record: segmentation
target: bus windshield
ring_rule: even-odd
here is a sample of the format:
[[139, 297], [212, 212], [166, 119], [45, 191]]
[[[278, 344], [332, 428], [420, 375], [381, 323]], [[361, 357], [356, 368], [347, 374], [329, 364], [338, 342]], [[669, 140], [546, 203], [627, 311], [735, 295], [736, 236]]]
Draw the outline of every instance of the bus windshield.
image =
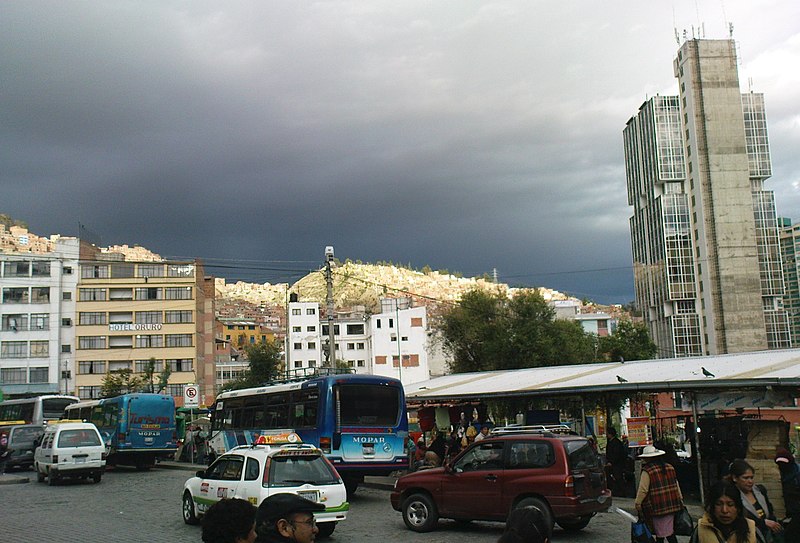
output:
[[373, 385], [346, 384], [338, 386], [340, 391], [339, 395], [341, 422], [342, 426], [396, 426], [400, 411], [400, 390], [394, 387], [377, 387]]

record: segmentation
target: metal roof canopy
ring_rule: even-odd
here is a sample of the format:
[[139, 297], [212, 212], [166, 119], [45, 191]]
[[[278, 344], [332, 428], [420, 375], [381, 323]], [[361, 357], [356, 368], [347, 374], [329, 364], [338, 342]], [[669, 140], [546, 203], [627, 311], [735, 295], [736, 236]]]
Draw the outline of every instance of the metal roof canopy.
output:
[[789, 349], [711, 356], [543, 367], [514, 370], [499, 370], [484, 372], [452, 374], [405, 386], [406, 399], [412, 403], [464, 400], [481, 400], [489, 398], [561, 396], [593, 393], [682, 392], [771, 387], [786, 389], [800, 389], [800, 349]]

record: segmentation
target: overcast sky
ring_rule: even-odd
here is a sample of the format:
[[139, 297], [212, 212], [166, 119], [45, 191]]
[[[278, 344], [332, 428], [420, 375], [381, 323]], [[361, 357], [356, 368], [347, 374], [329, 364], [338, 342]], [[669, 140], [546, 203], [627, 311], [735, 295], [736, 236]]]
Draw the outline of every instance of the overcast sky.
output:
[[774, 172], [766, 187], [775, 191], [779, 214], [800, 219], [800, 2], [792, 1], [461, 1], [200, 2], [68, 1], [4, 1], [0, 7], [0, 211], [26, 221], [34, 233], [76, 235], [79, 221], [100, 236], [103, 244], [139, 244], [166, 256], [196, 256], [230, 267], [207, 270], [216, 275], [258, 282], [295, 280], [299, 274], [271, 269], [310, 270], [321, 263], [325, 245], [334, 245], [338, 259], [396, 262], [479, 275], [497, 268], [500, 280], [511, 284], [545, 286], [604, 303], [631, 301], [633, 292], [622, 135], [625, 124], [649, 96], [678, 93], [671, 65], [678, 48], [674, 32], [726, 39], [730, 20], [739, 47], [741, 88], [765, 93]]

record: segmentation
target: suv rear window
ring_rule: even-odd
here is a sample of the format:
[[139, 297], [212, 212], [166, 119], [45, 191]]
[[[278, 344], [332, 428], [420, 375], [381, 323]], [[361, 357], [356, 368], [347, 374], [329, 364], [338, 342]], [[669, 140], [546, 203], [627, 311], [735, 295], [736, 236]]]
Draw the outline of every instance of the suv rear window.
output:
[[58, 447], [72, 447], [97, 446], [102, 444], [98, 435], [95, 431], [83, 429], [75, 429], [73, 430], [62, 430], [59, 435], [58, 442]]
[[571, 470], [578, 470], [596, 468], [600, 468], [600, 458], [591, 446], [587, 440], [564, 440], [564, 446], [567, 454], [569, 466]]
[[278, 455], [271, 457], [269, 475], [270, 486], [279, 487], [294, 487], [306, 483], [317, 485], [338, 484], [338, 478], [336, 474], [320, 455]]

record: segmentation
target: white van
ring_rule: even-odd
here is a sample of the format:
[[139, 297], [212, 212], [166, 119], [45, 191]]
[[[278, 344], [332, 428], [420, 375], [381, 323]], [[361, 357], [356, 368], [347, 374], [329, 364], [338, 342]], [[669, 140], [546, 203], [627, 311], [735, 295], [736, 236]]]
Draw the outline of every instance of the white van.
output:
[[54, 421], [47, 425], [40, 445], [36, 450], [34, 456], [34, 466], [37, 473], [37, 480], [42, 483], [47, 476], [48, 484], [53, 485], [60, 479], [65, 477], [86, 478], [91, 477], [95, 483], [100, 483], [106, 464], [106, 449], [101, 436], [94, 424], [78, 421]]

